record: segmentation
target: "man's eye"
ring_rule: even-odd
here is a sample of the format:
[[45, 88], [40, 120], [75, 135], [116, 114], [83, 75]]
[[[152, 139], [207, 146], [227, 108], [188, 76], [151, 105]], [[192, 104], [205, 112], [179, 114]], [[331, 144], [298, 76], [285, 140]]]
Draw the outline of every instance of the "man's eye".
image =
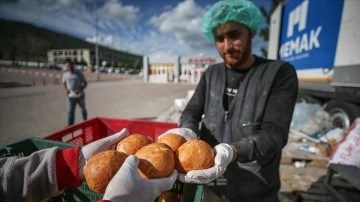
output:
[[216, 42], [223, 42], [224, 40], [224, 36], [216, 36], [215, 39]]
[[229, 33], [228, 36], [230, 39], [234, 39], [239, 37], [241, 34], [241, 32], [231, 32], [233, 33]]

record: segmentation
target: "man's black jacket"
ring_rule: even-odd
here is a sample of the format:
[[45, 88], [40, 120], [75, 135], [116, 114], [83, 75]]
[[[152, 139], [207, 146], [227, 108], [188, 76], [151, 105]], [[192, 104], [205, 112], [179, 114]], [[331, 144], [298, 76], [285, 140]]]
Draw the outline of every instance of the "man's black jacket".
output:
[[[227, 179], [227, 185], [228, 197], [233, 200], [246, 199], [258, 199], [277, 194], [280, 188], [279, 169], [281, 151], [287, 142], [289, 129], [298, 93], [298, 82], [296, 72], [292, 65], [286, 62], [269, 60], [262, 58], [256, 57], [256, 61], [249, 71], [247, 71], [229, 108], [228, 112], [224, 111], [223, 100], [226, 80], [225, 69], [225, 64], [221, 63], [210, 66], [203, 74], [193, 96], [184, 110], [180, 118], [180, 127], [192, 129], [199, 137], [207, 142], [212, 146], [225, 142], [234, 145], [238, 152], [238, 156], [235, 162], [229, 164], [224, 175]], [[201, 126], [199, 131], [199, 122]]]

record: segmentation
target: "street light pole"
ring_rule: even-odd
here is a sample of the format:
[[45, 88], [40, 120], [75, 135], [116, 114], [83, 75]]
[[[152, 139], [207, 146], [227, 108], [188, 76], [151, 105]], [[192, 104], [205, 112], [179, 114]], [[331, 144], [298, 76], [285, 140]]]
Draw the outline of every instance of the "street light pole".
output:
[[94, 0], [95, 4], [95, 27], [96, 31], [95, 42], [95, 69], [97, 77], [97, 80], [100, 80], [99, 70], [99, 66], [98, 49], [98, 16], [97, 9], [96, 0]]

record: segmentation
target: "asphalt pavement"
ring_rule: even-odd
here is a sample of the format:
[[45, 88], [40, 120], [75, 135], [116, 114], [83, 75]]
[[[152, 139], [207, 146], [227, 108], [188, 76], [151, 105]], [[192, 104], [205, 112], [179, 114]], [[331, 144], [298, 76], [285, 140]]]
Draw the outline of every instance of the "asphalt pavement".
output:
[[[8, 69], [0, 66], [0, 147], [31, 137], [43, 138], [66, 127], [67, 119], [67, 107], [65, 91], [59, 80], [61, 73], [60, 71], [40, 69], [14, 68]], [[175, 99], [187, 97], [189, 90], [194, 90], [196, 86], [189, 84], [177, 84], [171, 83], [167, 84], [147, 83], [139, 75], [125, 75], [105, 74], [85, 73], [89, 83], [88, 88], [85, 89], [86, 97], [86, 103], [88, 111], [89, 119], [96, 117], [103, 117], [127, 119], [140, 119], [168, 121], [173, 121], [179, 118], [179, 114], [177, 110], [174, 106]], [[327, 169], [311, 168], [291, 169], [293, 165], [281, 165], [282, 186], [280, 195], [280, 201], [285, 202], [292, 201], [294, 187], [308, 187], [321, 175], [325, 174]], [[206, 201], [217, 202], [223, 201], [205, 187], [203, 192], [206, 192]], [[79, 108], [77, 106], [76, 113], [76, 123], [82, 122]], [[290, 179], [284, 180], [286, 176], [294, 176], [293, 180]], [[304, 175], [308, 179], [304, 183]]]
[[[12, 87], [0, 87], [0, 147], [18, 141], [31, 137], [35, 137], [42, 138], [65, 128], [67, 123], [67, 105], [65, 92], [63, 86], [57, 82], [51, 82], [50, 78], [45, 84], [41, 82], [32, 86], [35, 74], [25, 73], [21, 71], [16, 71], [9, 72], [1, 67], [0, 76], [0, 83], [14, 83], [19, 84]], [[89, 86], [85, 89], [86, 97], [86, 104], [89, 119], [96, 117], [103, 117], [127, 119], [141, 119], [154, 120], [173, 106], [175, 98], [184, 98], [189, 90], [194, 90], [195, 85], [188, 84], [160, 83], [152, 83], [144, 82], [142, 77], [135, 75], [112, 75], [102, 74], [99, 81], [95, 73], [87, 73], [85, 74], [89, 81]], [[79, 106], [76, 109], [76, 123], [82, 122]], [[37, 76], [42, 75], [49, 72], [44, 70], [40, 72]], [[55, 74], [60, 72], [54, 71], [50, 72]], [[36, 77], [39, 81], [43, 80]]]

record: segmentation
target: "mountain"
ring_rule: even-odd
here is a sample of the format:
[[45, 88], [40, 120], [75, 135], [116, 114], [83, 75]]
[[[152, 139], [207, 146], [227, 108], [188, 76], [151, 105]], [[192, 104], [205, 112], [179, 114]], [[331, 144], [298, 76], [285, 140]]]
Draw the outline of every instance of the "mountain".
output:
[[[0, 19], [0, 60], [23, 61], [32, 61], [47, 62], [47, 51], [51, 49], [68, 49], [85, 48], [93, 50], [95, 49], [95, 45], [75, 37], [42, 28], [23, 22]], [[132, 62], [135, 60], [139, 60], [142, 56], [101, 46], [99, 46], [99, 52], [110, 52], [124, 55], [125, 60], [120, 62]]]

